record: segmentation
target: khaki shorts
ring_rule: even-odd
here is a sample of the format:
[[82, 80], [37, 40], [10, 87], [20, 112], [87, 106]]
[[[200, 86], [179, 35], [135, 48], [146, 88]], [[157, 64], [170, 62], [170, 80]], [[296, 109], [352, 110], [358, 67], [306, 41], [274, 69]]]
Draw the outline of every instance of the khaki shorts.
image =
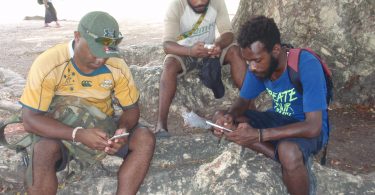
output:
[[[197, 58], [184, 56], [180, 56], [172, 54], [167, 54], [164, 60], [164, 63], [162, 64], [165, 64], [166, 59], [170, 57], [174, 58], [180, 62], [182, 68], [182, 72], [178, 74], [178, 78], [182, 77], [182, 76], [191, 71], [201, 66], [201, 62], [203, 58]], [[231, 43], [230, 45], [223, 49], [221, 54], [220, 57], [220, 64], [223, 65], [225, 56], [226, 56], [228, 49], [233, 46], [238, 46], [238, 44], [236, 43]]]

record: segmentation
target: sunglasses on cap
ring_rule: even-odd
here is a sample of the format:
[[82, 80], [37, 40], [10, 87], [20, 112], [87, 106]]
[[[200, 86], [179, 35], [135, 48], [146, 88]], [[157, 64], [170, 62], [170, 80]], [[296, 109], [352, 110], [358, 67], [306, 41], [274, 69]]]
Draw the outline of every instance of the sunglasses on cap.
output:
[[[118, 34], [118, 36], [117, 38], [113, 38], [113, 34], [112, 32], [112, 37], [106, 36], [99, 36], [89, 31], [88, 30], [88, 29], [83, 26], [82, 26], [87, 34], [93, 38], [94, 38], [95, 42], [96, 42], [105, 46], [116, 46], [122, 41], [123, 37], [120, 31]], [[108, 35], [110, 35], [109, 33]]]

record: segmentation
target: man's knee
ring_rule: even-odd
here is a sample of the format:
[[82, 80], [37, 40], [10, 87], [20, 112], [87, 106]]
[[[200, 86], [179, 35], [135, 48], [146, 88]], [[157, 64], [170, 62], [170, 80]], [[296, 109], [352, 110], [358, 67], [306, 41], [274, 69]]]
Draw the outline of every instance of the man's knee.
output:
[[226, 55], [225, 54], [224, 64], [228, 64], [229, 63], [231, 67], [231, 74], [235, 84], [237, 88], [241, 88], [246, 72], [247, 67], [245, 62], [242, 57], [240, 53], [240, 49], [238, 46], [234, 45], [229, 48], [228, 49]]
[[240, 48], [238, 46], [234, 45], [232, 46], [227, 50], [225, 58], [229, 63], [235, 59], [239, 59], [241, 57], [240, 52]]
[[[144, 127], [140, 127], [138, 128], [137, 128], [132, 136], [131, 140], [131, 144], [134, 144], [129, 148], [133, 148], [136, 150], [142, 148], [146, 150], [154, 150], [156, 141], [154, 133], [151, 132], [148, 128]], [[134, 146], [136, 147], [133, 147]]]
[[168, 57], [164, 62], [163, 74], [169, 74], [167, 75], [171, 74], [176, 75], [181, 72], [182, 72], [182, 67], [180, 63], [176, 58], [172, 57]]
[[[43, 138], [45, 139], [42, 139], [36, 143], [35, 144], [33, 150], [33, 159], [35, 159], [34, 162], [53, 163], [57, 161], [61, 158], [61, 146], [58, 140]], [[50, 164], [54, 166], [56, 164]]]
[[294, 143], [285, 141], [287, 142], [281, 142], [278, 146], [278, 154], [280, 162], [283, 168], [284, 168], [288, 170], [294, 170], [300, 166], [302, 165], [303, 167], [303, 155], [298, 145]]

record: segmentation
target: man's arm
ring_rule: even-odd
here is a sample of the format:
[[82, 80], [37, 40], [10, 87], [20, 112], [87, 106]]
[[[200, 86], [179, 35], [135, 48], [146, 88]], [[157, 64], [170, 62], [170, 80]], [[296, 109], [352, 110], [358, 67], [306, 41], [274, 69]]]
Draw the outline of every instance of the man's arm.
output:
[[140, 111], [137, 103], [129, 109], [124, 109], [121, 116], [120, 117], [119, 124], [119, 128], [125, 128], [128, 130], [129, 130], [135, 127], [138, 123], [138, 121], [140, 117]]
[[[255, 109], [254, 102], [254, 100], [248, 100], [240, 97], [239, 96], [235, 102], [234, 102], [232, 106], [228, 111], [227, 113], [229, 114], [235, 119], [242, 116], [245, 111], [249, 109]], [[250, 106], [251, 104], [251, 108]]]
[[[221, 126], [223, 126], [230, 129], [236, 129], [236, 128], [235, 124], [239, 122], [239, 121], [244, 122], [242, 119], [244, 117], [241, 117], [246, 110], [250, 108], [248, 107], [253, 104], [254, 100], [247, 100], [243, 98], [239, 97], [238, 97], [236, 101], [233, 104], [231, 108], [227, 111], [218, 111], [213, 118], [213, 121], [217, 124]], [[219, 128], [214, 127], [214, 134], [219, 136], [222, 134], [222, 130]]]
[[[126, 132], [134, 128], [138, 123], [138, 121], [140, 117], [140, 111], [137, 103], [135, 103], [135, 104], [130, 107], [132, 108], [123, 109], [123, 111], [120, 117], [119, 122], [118, 128], [115, 133], [115, 134], [119, 134], [124, 133], [124, 128]], [[113, 141], [109, 140], [108, 143], [109, 145], [105, 148], [105, 152], [112, 155], [116, 153], [124, 144], [128, 143], [128, 137], [124, 137], [126, 138], [122, 138], [111, 140]]]
[[233, 42], [234, 38], [234, 34], [231, 32], [226, 32], [222, 34], [215, 40], [214, 45], [216, 46], [218, 46], [222, 49], [226, 48], [228, 46]]
[[178, 43], [171, 41], [167, 41], [163, 42], [163, 48], [165, 53], [168, 54], [172, 54], [182, 56], [189, 56], [191, 51], [190, 52], [190, 47], [179, 45]]
[[204, 46], [204, 42], [199, 42], [195, 43], [192, 47], [187, 46], [183, 46], [179, 44], [176, 42], [171, 41], [167, 41], [163, 42], [163, 48], [165, 53], [168, 54], [172, 54], [181, 56], [202, 57], [208, 57], [209, 55], [214, 56], [220, 56], [222, 49], [227, 47], [228, 46], [232, 43], [234, 38], [234, 34], [231, 32], [226, 32], [222, 34], [215, 40], [214, 44], [214, 48], [210, 49], [205, 48]]
[[223, 49], [230, 45], [233, 42], [234, 36], [232, 32], [226, 32], [222, 34], [215, 40], [214, 45], [214, 46], [210, 51], [209, 49], [208, 54], [212, 57], [220, 57], [222, 50]]
[[45, 116], [45, 114], [41, 112], [36, 112], [31, 110], [27, 108], [23, 108], [22, 111], [23, 123], [26, 131], [30, 132], [43, 137], [51, 138], [68, 140], [72, 140], [72, 134], [73, 128], [67, 126], [52, 118]]
[[178, 44], [178, 43], [171, 41], [165, 41], [163, 44], [164, 52], [167, 54], [172, 54], [181, 56], [200, 57], [208, 57], [209, 53], [208, 54], [209, 49], [205, 48], [204, 47], [204, 43], [202, 42], [198, 42], [196, 43], [192, 46], [191, 47], [187, 46], [183, 46]]
[[322, 123], [322, 111], [316, 111], [312, 112], [305, 113], [306, 117], [305, 121], [303, 121], [283, 126], [272, 128], [263, 129], [261, 139], [260, 136], [259, 130], [252, 127], [247, 123], [241, 123], [235, 131], [228, 133], [224, 132], [228, 140], [232, 141], [240, 145], [245, 146], [252, 144], [257, 143], [261, 140], [263, 143], [264, 141], [279, 140], [285, 138], [295, 137], [306, 138], [312, 138], [317, 136], [320, 134]]
[[[23, 123], [26, 131], [30, 132], [43, 137], [55, 139], [67, 140], [72, 141], [73, 139], [72, 134], [74, 128], [68, 126], [52, 118], [45, 116], [44, 113], [38, 112], [33, 111], [27, 108], [22, 108], [23, 117]], [[76, 133], [75, 141], [80, 142], [85, 145], [93, 149], [99, 150], [103, 150], [107, 145], [107, 135], [103, 130], [94, 128], [92, 129], [79, 129]]]
[[309, 112], [305, 113], [306, 118], [305, 121], [303, 121], [284, 126], [273, 128], [268, 128], [263, 130], [263, 141], [276, 140], [278, 140], [284, 138], [292, 137], [311, 138], [315, 137], [319, 135], [322, 127], [322, 111], [316, 111], [312, 112]]

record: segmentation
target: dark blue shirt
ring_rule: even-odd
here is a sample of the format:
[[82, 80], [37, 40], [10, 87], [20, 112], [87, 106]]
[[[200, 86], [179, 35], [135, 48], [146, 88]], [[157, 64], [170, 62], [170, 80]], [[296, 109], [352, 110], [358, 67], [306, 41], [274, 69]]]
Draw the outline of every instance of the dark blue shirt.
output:
[[318, 59], [307, 51], [302, 51], [300, 56], [299, 65], [299, 72], [303, 89], [303, 94], [299, 93], [290, 81], [287, 68], [277, 80], [273, 81], [268, 79], [262, 80], [256, 77], [252, 72], [248, 70], [246, 75], [245, 80], [240, 92], [240, 97], [247, 99], [255, 99], [261, 92], [265, 91], [272, 97], [273, 103], [272, 111], [285, 115], [293, 117], [301, 121], [305, 120], [305, 112], [322, 111], [322, 120], [323, 144], [327, 143], [329, 130], [328, 127], [328, 121], [326, 97], [327, 91], [324, 73], [321, 65]]

